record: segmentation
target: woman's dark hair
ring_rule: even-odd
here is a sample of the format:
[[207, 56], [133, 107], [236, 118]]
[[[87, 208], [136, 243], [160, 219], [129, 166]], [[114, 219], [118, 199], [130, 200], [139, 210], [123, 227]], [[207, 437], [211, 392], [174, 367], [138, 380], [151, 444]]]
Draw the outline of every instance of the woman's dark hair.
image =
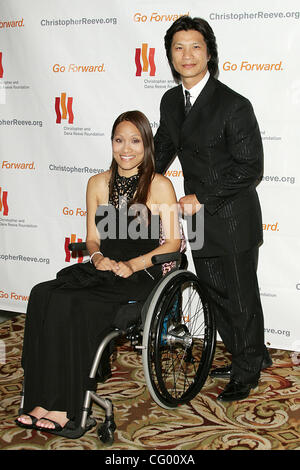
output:
[[[142, 204], [146, 206], [150, 185], [155, 174], [154, 153], [154, 143], [152, 130], [148, 119], [142, 112], [135, 110], [133, 111], [128, 111], [121, 114], [115, 121], [112, 128], [111, 136], [111, 140], [113, 140], [117, 126], [122, 122], [127, 121], [133, 124], [139, 131], [142, 138], [144, 149], [144, 158], [138, 168], [139, 180], [136, 193], [130, 204]], [[113, 187], [118, 166], [114, 158], [113, 159], [110, 167], [111, 175], [109, 186], [109, 196], [112, 197]]]
[[201, 18], [192, 18], [189, 16], [182, 16], [174, 22], [171, 26], [167, 31], [164, 39], [166, 52], [168, 60], [172, 73], [174, 79], [178, 84], [180, 81], [180, 75], [175, 69], [172, 62], [172, 43], [174, 34], [182, 30], [186, 31], [191, 30], [195, 30], [201, 33], [203, 37], [207, 47], [207, 51], [210, 58], [208, 65], [208, 69], [211, 75], [215, 77], [218, 73], [218, 56], [216, 40], [214, 33], [208, 22]]

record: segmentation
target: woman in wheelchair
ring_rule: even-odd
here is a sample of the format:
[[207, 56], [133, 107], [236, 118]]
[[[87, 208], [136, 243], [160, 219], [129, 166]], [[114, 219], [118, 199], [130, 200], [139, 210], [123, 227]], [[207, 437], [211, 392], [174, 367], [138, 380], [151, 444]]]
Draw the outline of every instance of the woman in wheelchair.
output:
[[[146, 117], [139, 110], [122, 113], [116, 120], [112, 129], [112, 147], [113, 159], [109, 170], [91, 177], [87, 186], [87, 231], [86, 244], [90, 257], [90, 262], [72, 265], [59, 272], [56, 279], [38, 284], [31, 291], [26, 318], [22, 362], [24, 373], [24, 400], [22, 410], [16, 422], [19, 426], [72, 437], [72, 431], [79, 427], [85, 390], [89, 384], [89, 370], [101, 337], [115, 324], [115, 319], [121, 307], [133, 301], [143, 303], [163, 274], [160, 265], [152, 265], [151, 256], [178, 251], [180, 246], [180, 232], [178, 222], [176, 196], [171, 182], [163, 176], [155, 173], [153, 153], [154, 147], [151, 127]], [[165, 244], [159, 245], [159, 227], [161, 223], [165, 236]], [[92, 427], [87, 420], [86, 431]]]

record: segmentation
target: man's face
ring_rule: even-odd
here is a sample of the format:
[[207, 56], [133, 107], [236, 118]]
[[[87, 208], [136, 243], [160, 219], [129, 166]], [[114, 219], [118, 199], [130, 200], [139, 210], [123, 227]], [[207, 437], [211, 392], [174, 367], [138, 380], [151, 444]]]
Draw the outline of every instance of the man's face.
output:
[[202, 34], [195, 30], [190, 30], [186, 31], [182, 30], [174, 34], [171, 48], [172, 58], [172, 62], [175, 69], [180, 75], [182, 81], [186, 88], [190, 88], [197, 84], [204, 76], [207, 71], [207, 64], [210, 58], [207, 51], [207, 47]]

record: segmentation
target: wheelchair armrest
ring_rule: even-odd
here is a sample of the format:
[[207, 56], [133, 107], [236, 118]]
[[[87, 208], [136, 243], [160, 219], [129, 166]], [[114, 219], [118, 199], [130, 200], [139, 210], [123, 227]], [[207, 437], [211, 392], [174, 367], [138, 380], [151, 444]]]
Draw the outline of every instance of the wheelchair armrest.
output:
[[154, 265], [157, 264], [161, 264], [173, 262], [176, 262], [176, 267], [182, 269], [186, 269], [188, 264], [187, 258], [184, 252], [173, 252], [173, 253], [169, 253], [158, 255], [154, 255], [151, 259], [151, 260]]
[[158, 264], [162, 264], [172, 262], [172, 261], [180, 263], [182, 258], [182, 253], [178, 252], [174, 252], [172, 253], [167, 253], [159, 255], [156, 255], [152, 256], [151, 260], [154, 265]]
[[85, 242], [81, 242], [79, 243], [70, 243], [68, 246], [69, 250], [72, 251], [83, 251], [87, 250], [86, 244]]
[[[158, 255], [154, 255], [151, 259], [151, 260], [154, 265], [168, 263], [173, 261], [177, 263], [177, 266], [184, 266], [186, 262], [186, 256], [184, 253], [176, 252], [172, 252], [174, 253], [169, 253]], [[82, 242], [78, 243], [70, 243], [68, 246], [69, 250], [73, 252], [74, 251], [83, 251], [87, 250], [87, 247], [85, 242]]]

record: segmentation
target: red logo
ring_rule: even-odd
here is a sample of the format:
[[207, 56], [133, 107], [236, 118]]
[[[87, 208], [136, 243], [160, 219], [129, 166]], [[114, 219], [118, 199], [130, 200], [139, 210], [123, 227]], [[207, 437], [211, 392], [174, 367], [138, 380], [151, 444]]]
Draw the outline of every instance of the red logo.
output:
[[1, 212], [3, 208], [3, 216], [7, 216], [9, 211], [7, 200], [8, 192], [6, 191], [2, 191], [2, 189], [0, 186], [0, 212]]
[[70, 243], [77, 243], [75, 242], [81, 243], [83, 239], [79, 238], [78, 238], [76, 242], [76, 234], [71, 234], [71, 237], [65, 237], [65, 247], [64, 245], [66, 255], [65, 260], [66, 262], [70, 262], [72, 257], [74, 259], [78, 258], [77, 259], [77, 263], [82, 263], [83, 259], [83, 255], [82, 251], [74, 252], [71, 253], [71, 252], [68, 247]]
[[2, 57], [2, 52], [0, 52], [0, 78], [3, 78], [3, 72]]
[[[148, 52], [148, 45], [147, 43], [143, 43], [141, 48], [136, 48], [135, 55], [136, 72], [136, 76], [141, 76], [142, 72], [148, 72], [150, 66], [150, 71], [149, 75], [151, 76], [155, 76], [156, 68], [154, 60], [155, 50], [155, 48], [149, 48], [149, 55]], [[142, 59], [143, 66], [142, 67], [141, 60]]]
[[74, 120], [74, 116], [72, 108], [73, 102], [73, 97], [68, 97], [67, 102], [66, 104], [66, 93], [61, 93], [61, 96], [55, 98], [56, 123], [61, 123], [62, 118], [63, 119], [67, 119], [68, 116], [68, 122], [69, 124], [73, 124]]

